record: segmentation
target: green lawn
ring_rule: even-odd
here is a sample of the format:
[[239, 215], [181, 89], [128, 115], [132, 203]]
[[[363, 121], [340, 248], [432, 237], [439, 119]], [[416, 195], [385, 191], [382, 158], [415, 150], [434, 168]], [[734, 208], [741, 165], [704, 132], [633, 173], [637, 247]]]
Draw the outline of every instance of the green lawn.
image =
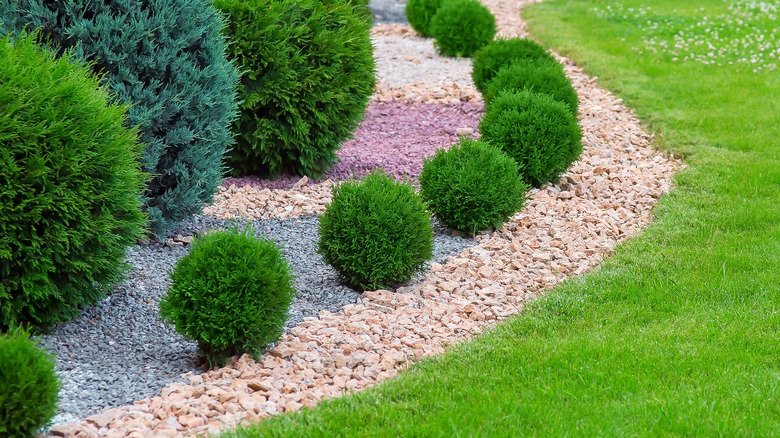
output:
[[[727, 15], [728, 1], [688, 0], [682, 9], [675, 0], [627, 0], [623, 2], [553, 0], [532, 6], [525, 13], [535, 37], [585, 66], [604, 86], [619, 93], [657, 135], [662, 146], [684, 156], [690, 168], [678, 174], [674, 191], [658, 205], [655, 222], [638, 237], [623, 245], [595, 272], [566, 282], [517, 317], [493, 331], [436, 358], [423, 361], [402, 376], [358, 394], [321, 403], [317, 408], [269, 419], [236, 436], [544, 436], [627, 436], [686, 435], [765, 436], [780, 435], [780, 124], [780, 70], [771, 70], [772, 56], [749, 44], [757, 63], [735, 62], [742, 56], [711, 37], [709, 41], [721, 54], [708, 58], [705, 42], [715, 29], [724, 40], [768, 38], [778, 23], [748, 10], [745, 1]], [[681, 29], [694, 62], [658, 47], [672, 46]], [[748, 17], [738, 31], [732, 17]], [[715, 61], [706, 66], [700, 59]]]

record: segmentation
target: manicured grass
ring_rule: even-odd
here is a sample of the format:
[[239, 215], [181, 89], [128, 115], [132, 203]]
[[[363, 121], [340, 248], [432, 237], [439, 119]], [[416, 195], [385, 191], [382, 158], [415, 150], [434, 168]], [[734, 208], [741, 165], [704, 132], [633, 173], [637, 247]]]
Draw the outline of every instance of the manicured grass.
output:
[[[267, 420], [250, 429], [224, 436], [542, 436], [587, 435], [634, 436], [679, 435], [771, 436], [780, 434], [780, 167], [780, 73], [764, 69], [755, 74], [746, 64], [718, 66], [680, 60], [667, 53], [648, 54], [636, 20], [592, 10], [615, 2], [554, 0], [530, 7], [525, 14], [536, 37], [578, 61], [605, 86], [618, 92], [659, 135], [661, 145], [685, 156], [690, 168], [678, 174], [675, 190], [658, 205], [655, 222], [638, 237], [625, 244], [595, 272], [566, 282], [519, 316], [474, 341], [454, 348], [442, 356], [416, 364], [409, 373], [359, 394], [321, 403], [318, 408]], [[689, 18], [714, 17], [724, 12], [729, 3], [713, 0], [685, 1], [684, 11], [674, 0], [626, 0], [624, 8], [652, 5], [652, 19], [662, 24], [659, 35], [675, 35], [675, 26], [688, 26]]]

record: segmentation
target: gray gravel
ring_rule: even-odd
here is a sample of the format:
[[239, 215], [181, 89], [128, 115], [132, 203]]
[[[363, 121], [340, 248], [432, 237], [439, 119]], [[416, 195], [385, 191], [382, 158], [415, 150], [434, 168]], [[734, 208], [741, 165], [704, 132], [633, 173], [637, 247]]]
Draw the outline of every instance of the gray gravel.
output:
[[[186, 340], [160, 321], [157, 312], [157, 302], [170, 285], [169, 274], [178, 260], [188, 252], [188, 247], [163, 245], [158, 243], [133, 247], [128, 250], [127, 262], [132, 266], [125, 282], [115, 287], [113, 293], [95, 307], [87, 308], [77, 320], [55, 327], [52, 332], [41, 337], [41, 341], [57, 358], [56, 362], [62, 385], [60, 393], [60, 412], [53, 424], [78, 420], [99, 412], [106, 407], [115, 407], [158, 394], [161, 389], [172, 382], [186, 380], [180, 376], [187, 372], [199, 373], [196, 344]], [[338, 283], [337, 273], [316, 253], [318, 219], [315, 215], [285, 220], [272, 219], [252, 222], [257, 234], [263, 234], [279, 243], [293, 270], [297, 295], [291, 307], [287, 329], [291, 328], [306, 316], [316, 316], [323, 308], [336, 312], [345, 304], [355, 302], [361, 294]], [[473, 244], [473, 240], [456, 236], [434, 221], [435, 241], [434, 260], [441, 263]], [[210, 229], [220, 229], [229, 226], [229, 222], [208, 217], [196, 216], [171, 234], [195, 235]]]
[[371, 0], [368, 7], [371, 9], [375, 23], [407, 23], [404, 11], [405, 6], [405, 2], [397, 0]]

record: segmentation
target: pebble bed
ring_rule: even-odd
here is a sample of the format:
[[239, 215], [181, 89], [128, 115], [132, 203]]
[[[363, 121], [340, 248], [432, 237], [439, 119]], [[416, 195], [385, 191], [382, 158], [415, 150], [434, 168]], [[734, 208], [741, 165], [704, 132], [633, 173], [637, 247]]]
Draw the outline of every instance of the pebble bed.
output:
[[[216, 433], [225, 428], [313, 405], [320, 400], [363, 388], [395, 375], [410, 362], [424, 356], [441, 353], [446, 345], [461, 341], [522, 310], [525, 302], [570, 276], [583, 273], [591, 269], [618, 244], [648, 224], [656, 200], [670, 189], [673, 172], [682, 164], [653, 150], [651, 136], [644, 132], [632, 112], [569, 61], [559, 57], [579, 94], [584, 153], [558, 183], [532, 191], [526, 208], [512, 217], [500, 230], [478, 236], [472, 245], [445, 263], [432, 263], [428, 274], [418, 282], [394, 291], [371, 291], [337, 310], [325, 306], [316, 317], [305, 317], [257, 362], [244, 355], [224, 368], [187, 376], [187, 381], [172, 383], [153, 396], [119, 408], [107, 409], [80, 422], [55, 426], [50, 433], [55, 436], [192, 436]], [[209, 214], [217, 216], [259, 218], [275, 214], [294, 222], [319, 211], [323, 201], [330, 198], [331, 181], [309, 184], [304, 178], [287, 190], [252, 187], [225, 187]], [[496, 16], [503, 35], [522, 34], [519, 9], [524, 2], [508, 0], [482, 0]], [[415, 38], [414, 33], [402, 25], [384, 25], [376, 32]], [[446, 99], [457, 96], [461, 103], [460, 86], [446, 89]], [[416, 68], [425, 69], [426, 63], [444, 62], [435, 57], [422, 61]], [[398, 87], [414, 91], [418, 84], [400, 83]], [[230, 212], [231, 205], [242, 206]]]
[[[319, 180], [311, 180], [307, 184], [321, 182], [327, 179], [340, 180], [363, 176], [375, 169], [380, 168], [390, 175], [399, 179], [405, 176], [417, 177], [422, 165], [422, 159], [433, 154], [437, 149], [447, 147], [458, 140], [458, 130], [475, 131], [483, 110], [482, 103], [435, 104], [418, 103], [411, 101], [394, 101], [390, 102], [371, 102], [368, 106], [364, 119], [353, 134], [354, 138], [343, 143], [336, 153], [340, 160]], [[274, 180], [262, 179], [255, 176], [247, 176], [239, 178], [228, 178], [222, 183], [223, 188], [251, 186], [260, 189], [290, 189], [301, 180], [300, 176], [285, 175]]]
[[[157, 303], [170, 285], [169, 273], [180, 258], [187, 254], [189, 246], [184, 243], [190, 237], [210, 230], [228, 228], [234, 222], [199, 216], [178, 227], [168, 245], [152, 244], [130, 248], [126, 260], [132, 267], [127, 279], [97, 306], [85, 309], [80, 318], [58, 326], [40, 340], [57, 357], [56, 364], [62, 386], [60, 393], [60, 412], [54, 423], [63, 423], [85, 418], [109, 407], [121, 406], [159, 393], [161, 389], [173, 382], [186, 380], [181, 374], [202, 372], [196, 352], [198, 345], [185, 339], [159, 320]], [[315, 215], [288, 219], [270, 219], [249, 222], [258, 235], [278, 242], [293, 271], [296, 293], [286, 328], [288, 332], [306, 317], [317, 316], [321, 310], [339, 311], [343, 305], [359, 301], [360, 293], [339, 283], [337, 273], [316, 253], [318, 220]], [[473, 239], [456, 236], [434, 219], [434, 263], [442, 263], [473, 244]], [[425, 278], [420, 274], [409, 283], [413, 284]]]

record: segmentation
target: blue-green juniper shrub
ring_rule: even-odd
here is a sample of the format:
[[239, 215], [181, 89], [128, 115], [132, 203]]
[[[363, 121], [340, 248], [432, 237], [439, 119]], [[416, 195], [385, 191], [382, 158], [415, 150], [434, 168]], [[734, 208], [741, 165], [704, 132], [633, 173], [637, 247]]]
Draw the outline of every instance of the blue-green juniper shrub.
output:
[[72, 49], [76, 56], [91, 63], [94, 71], [104, 74], [111, 90], [121, 102], [130, 105], [128, 126], [138, 126], [144, 149], [141, 160], [145, 171], [154, 177], [148, 182], [143, 201], [150, 218], [150, 230], [160, 238], [175, 224], [201, 211], [204, 204], [210, 203], [223, 175], [223, 160], [226, 148], [232, 141], [230, 126], [237, 113], [236, 90], [238, 72], [225, 55], [227, 43], [221, 32], [225, 24], [210, 0], [0, 0], [0, 32], [42, 29], [44, 38], [55, 50]]

